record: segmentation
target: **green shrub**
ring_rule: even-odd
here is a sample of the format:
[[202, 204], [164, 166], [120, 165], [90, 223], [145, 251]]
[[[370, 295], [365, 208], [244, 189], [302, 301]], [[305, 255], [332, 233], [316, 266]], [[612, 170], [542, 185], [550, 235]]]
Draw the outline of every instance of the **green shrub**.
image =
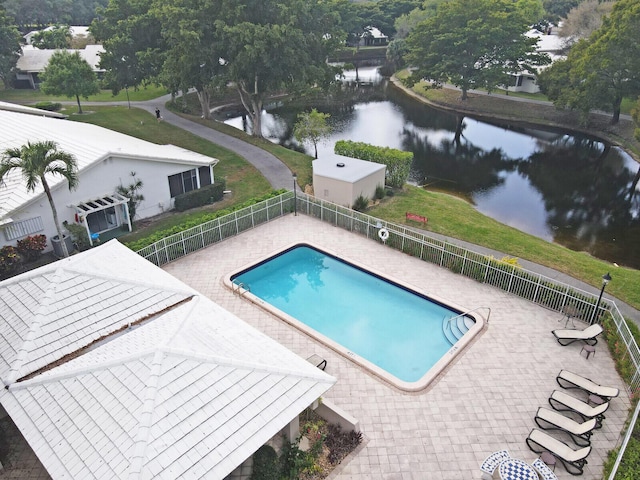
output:
[[250, 480], [279, 480], [279, 469], [277, 453], [275, 451], [271, 446], [263, 445], [253, 454], [253, 465]]
[[63, 222], [64, 226], [69, 232], [76, 247], [80, 252], [89, 249], [91, 246], [86, 228], [82, 225], [75, 223], [70, 223], [66, 222]]
[[36, 108], [48, 111], [58, 111], [62, 108], [62, 104], [55, 102], [46, 101], [42, 102], [39, 102], [35, 104], [35, 108]]
[[42, 234], [28, 236], [25, 238], [17, 241], [17, 249], [26, 261], [31, 261], [35, 260], [39, 257], [46, 246], [46, 236]]
[[213, 184], [179, 195], [175, 197], [175, 209], [181, 212], [193, 208], [213, 203], [222, 199], [225, 188], [225, 180], [217, 181]]
[[227, 215], [236, 211], [277, 196], [281, 195], [287, 191], [285, 188], [272, 192], [261, 197], [255, 198], [234, 206], [232, 208], [220, 210], [213, 212], [204, 212], [179, 225], [163, 230], [157, 231], [144, 238], [131, 242], [124, 242], [126, 246], [134, 251], [138, 251], [150, 245], [174, 234], [176, 234], [220, 217]]
[[356, 142], [345, 140], [339, 140], [334, 147], [334, 152], [337, 154], [368, 161], [386, 165], [386, 183], [395, 188], [402, 188], [408, 177], [410, 172], [410, 166], [413, 159], [413, 153], [387, 147], [380, 147], [360, 142]]
[[0, 277], [6, 277], [10, 276], [17, 271], [21, 262], [21, 259], [19, 254], [17, 248], [9, 245], [0, 248]]
[[357, 197], [353, 206], [352, 205], [352, 209], [361, 212], [367, 209], [369, 204], [369, 199], [361, 194]]
[[383, 185], [378, 185], [375, 190], [374, 197], [375, 199], [380, 200], [384, 198], [386, 193], [385, 189]]

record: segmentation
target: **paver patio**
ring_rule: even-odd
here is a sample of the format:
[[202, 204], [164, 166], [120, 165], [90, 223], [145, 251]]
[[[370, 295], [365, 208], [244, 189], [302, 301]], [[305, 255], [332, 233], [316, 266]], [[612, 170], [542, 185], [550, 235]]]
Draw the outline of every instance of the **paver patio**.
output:
[[[603, 341], [598, 344], [596, 354], [587, 360], [580, 352], [581, 345], [560, 346], [549, 331], [564, 326], [561, 314], [403, 254], [381, 244], [303, 215], [289, 215], [176, 261], [163, 268], [304, 358], [315, 352], [328, 360], [327, 372], [339, 380], [325, 396], [359, 420], [365, 439], [363, 447], [331, 475], [338, 479], [378, 479], [455, 480], [480, 478], [479, 465], [489, 453], [506, 447], [513, 456], [531, 463], [539, 456], [528, 450], [524, 440], [535, 425], [533, 418], [539, 406], [547, 405], [548, 398], [557, 385], [554, 378], [563, 368], [622, 389], [620, 397], [613, 399], [602, 428], [594, 433], [592, 440], [593, 450], [589, 456], [583, 480], [602, 479], [602, 466], [608, 451], [621, 443], [620, 435], [631, 402]], [[225, 275], [294, 243], [307, 241], [414, 286], [417, 290], [444, 298], [469, 309], [488, 306], [491, 310], [488, 327], [429, 387], [418, 393], [402, 392], [366, 372], [346, 358], [228, 290], [221, 281]], [[574, 478], [559, 464], [555, 471], [560, 479]]]

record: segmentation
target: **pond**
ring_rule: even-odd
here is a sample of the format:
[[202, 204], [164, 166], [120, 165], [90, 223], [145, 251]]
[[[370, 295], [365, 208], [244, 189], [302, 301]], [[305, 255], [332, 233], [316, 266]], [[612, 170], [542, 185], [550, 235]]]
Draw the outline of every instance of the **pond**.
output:
[[[485, 122], [440, 111], [417, 102], [379, 77], [376, 67], [359, 69], [360, 86], [355, 81], [355, 72], [347, 72], [346, 79], [349, 85], [341, 95], [313, 105], [320, 111], [329, 113], [333, 133], [328, 141], [318, 146], [318, 157], [331, 153], [336, 140], [345, 139], [412, 151], [414, 155], [410, 177], [411, 183], [462, 195], [471, 200], [478, 211], [509, 226], [578, 251], [585, 251], [599, 258], [638, 269], [640, 265], [640, 196], [639, 191], [640, 165], [623, 151], [589, 136], [554, 130], [523, 128]], [[267, 139], [313, 155], [312, 145], [299, 145], [293, 137], [292, 127], [297, 115], [305, 106], [278, 106], [263, 113], [263, 132]], [[245, 116], [227, 118], [226, 123], [247, 131], [252, 127]]]

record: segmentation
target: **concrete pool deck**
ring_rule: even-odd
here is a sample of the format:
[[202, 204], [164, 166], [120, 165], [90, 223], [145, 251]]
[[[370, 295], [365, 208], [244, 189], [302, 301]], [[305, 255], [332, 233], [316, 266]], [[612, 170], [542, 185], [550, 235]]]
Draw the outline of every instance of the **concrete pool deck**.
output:
[[[630, 403], [623, 383], [603, 342], [598, 342], [596, 354], [587, 359], [580, 352], [582, 345], [560, 346], [549, 331], [564, 327], [561, 314], [411, 257], [375, 242], [303, 215], [289, 215], [168, 264], [164, 269], [252, 325], [303, 357], [318, 354], [328, 360], [326, 371], [339, 380], [325, 397], [359, 420], [365, 440], [361, 449], [336, 469], [331, 479], [376, 479], [455, 480], [480, 478], [479, 466], [484, 458], [496, 450], [508, 449], [512, 456], [530, 463], [539, 457], [526, 446], [525, 439], [535, 424], [533, 418], [539, 406], [548, 406], [548, 398], [558, 386], [554, 378], [563, 368], [623, 390], [621, 395], [612, 401], [602, 428], [593, 434], [591, 452], [582, 478], [586, 480], [602, 479], [602, 466], [608, 451], [618, 445]], [[418, 393], [404, 393], [366, 372], [349, 360], [228, 290], [221, 281], [228, 273], [293, 243], [309, 241], [341, 254], [344, 258], [358, 262], [402, 280], [422, 291], [447, 299], [469, 309], [489, 306], [491, 313], [488, 326], [429, 387]], [[559, 480], [573, 478], [559, 464], [555, 470]]]

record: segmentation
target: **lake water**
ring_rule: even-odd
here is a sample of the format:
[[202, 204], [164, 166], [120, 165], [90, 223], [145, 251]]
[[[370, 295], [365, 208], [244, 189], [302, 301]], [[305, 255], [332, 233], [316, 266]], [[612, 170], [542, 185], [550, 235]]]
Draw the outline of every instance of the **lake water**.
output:
[[[640, 268], [640, 198], [638, 182], [640, 166], [626, 153], [587, 136], [557, 131], [518, 128], [478, 121], [465, 116], [462, 122], [461, 136], [456, 137], [457, 116], [420, 104], [380, 79], [375, 67], [359, 69], [360, 81], [377, 82], [377, 86], [353, 87], [344, 97], [313, 105], [319, 110], [331, 114], [332, 137], [318, 147], [319, 157], [332, 152], [336, 140], [345, 139], [412, 151], [414, 155], [410, 179], [412, 183], [467, 196], [480, 212], [514, 228], [621, 265]], [[312, 145], [299, 145], [292, 136], [292, 126], [302, 107], [283, 106], [263, 113], [263, 134], [272, 141], [313, 155]], [[249, 132], [251, 127], [247, 119], [238, 116], [226, 119], [229, 124]], [[355, 80], [355, 72], [347, 72], [347, 80]]]

